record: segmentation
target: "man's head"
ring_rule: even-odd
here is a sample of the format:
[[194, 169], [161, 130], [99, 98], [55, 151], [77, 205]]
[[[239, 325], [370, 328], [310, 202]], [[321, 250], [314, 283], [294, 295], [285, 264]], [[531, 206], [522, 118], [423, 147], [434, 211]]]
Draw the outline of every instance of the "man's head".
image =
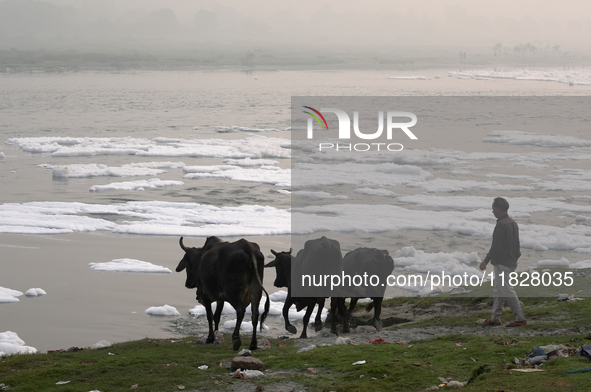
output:
[[506, 215], [509, 208], [509, 204], [506, 199], [499, 197], [498, 197], [494, 199], [492, 206], [492, 210], [495, 217], [496, 218], [498, 218], [504, 215]]

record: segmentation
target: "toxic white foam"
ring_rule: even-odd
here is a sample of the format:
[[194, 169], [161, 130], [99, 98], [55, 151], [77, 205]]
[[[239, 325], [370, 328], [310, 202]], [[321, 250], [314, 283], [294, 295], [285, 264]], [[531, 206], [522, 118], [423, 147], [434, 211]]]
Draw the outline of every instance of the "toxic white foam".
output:
[[540, 71], [519, 69], [513, 71], [499, 72], [491, 70], [477, 70], [455, 71], [449, 71], [448, 76], [460, 79], [486, 79], [490, 78], [497, 79], [509, 79], [529, 81], [540, 81], [555, 82], [572, 85], [591, 85], [591, 72], [587, 71], [565, 70], [550, 70]]
[[162, 266], [155, 265], [149, 262], [133, 259], [124, 258], [120, 259], [115, 259], [109, 262], [89, 263], [89, 267], [97, 271], [125, 272], [142, 273], [163, 273], [167, 274], [171, 273], [171, 270]]
[[23, 293], [19, 291], [7, 288], [0, 286], [0, 303], [4, 303], [19, 302], [19, 301], [18, 297], [23, 295]]
[[156, 306], [147, 308], [144, 313], [154, 316], [164, 316], [169, 317], [176, 316], [180, 316], [180, 314], [175, 307], [166, 304], [162, 306]]
[[483, 139], [483, 142], [494, 143], [500, 143], [516, 145], [528, 145], [544, 147], [560, 148], [583, 147], [591, 147], [591, 140], [582, 139], [575, 137], [556, 134], [539, 134], [520, 131], [496, 131], [488, 133], [488, 137]]
[[184, 182], [180, 181], [168, 180], [162, 180], [155, 178], [156, 179], [134, 181], [122, 182], [115, 182], [103, 185], [94, 185], [89, 188], [89, 192], [96, 192], [108, 190], [127, 190], [142, 191], [148, 189], [152, 189], [184, 185]]
[[289, 158], [290, 150], [284, 147], [289, 146], [289, 140], [281, 138], [272, 138], [259, 135], [254, 135], [247, 138], [235, 140], [213, 139], [192, 139], [188, 140], [164, 138], [145, 139], [137, 138], [82, 138], [60, 137], [14, 138], [9, 139], [6, 143], [31, 153], [50, 153], [55, 157], [94, 156], [101, 155], [129, 155], [142, 156], [183, 157], [249, 158]]
[[9, 331], [0, 332], [0, 357], [5, 355], [26, 354], [33, 354], [37, 352], [37, 348], [26, 346], [24, 341], [20, 339], [16, 332]]

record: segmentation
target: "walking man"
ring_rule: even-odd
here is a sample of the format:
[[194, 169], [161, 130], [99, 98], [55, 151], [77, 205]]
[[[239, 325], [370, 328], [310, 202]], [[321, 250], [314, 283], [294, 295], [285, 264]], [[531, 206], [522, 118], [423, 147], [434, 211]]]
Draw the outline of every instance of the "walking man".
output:
[[[509, 283], [509, 274], [515, 271], [520, 254], [519, 230], [516, 222], [508, 216], [509, 204], [505, 198], [498, 197], [494, 199], [492, 206], [492, 212], [497, 219], [497, 223], [494, 229], [492, 244], [490, 249], [487, 255], [480, 265], [480, 270], [485, 270], [490, 261], [494, 268], [494, 283], [492, 316], [490, 320], [486, 320], [484, 324], [492, 326], [501, 324], [501, 317], [505, 301], [509, 304], [511, 310], [515, 316], [515, 320], [505, 326], [508, 327], [519, 327], [527, 324], [521, 304], [513, 288]], [[504, 274], [504, 279], [499, 275]]]

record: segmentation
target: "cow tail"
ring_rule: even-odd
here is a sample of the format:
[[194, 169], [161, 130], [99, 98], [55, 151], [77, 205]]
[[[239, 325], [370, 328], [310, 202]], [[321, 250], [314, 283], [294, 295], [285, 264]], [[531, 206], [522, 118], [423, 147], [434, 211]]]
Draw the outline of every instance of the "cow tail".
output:
[[264, 287], [262, 282], [258, 273], [258, 264], [255, 253], [250, 249], [251, 256], [253, 261], [253, 265], [256, 278], [259, 284], [266, 295], [267, 297], [263, 314], [260, 317], [260, 330], [262, 331], [263, 327], [263, 323], [265, 320], [268, 314], [270, 307], [270, 302], [269, 295]]

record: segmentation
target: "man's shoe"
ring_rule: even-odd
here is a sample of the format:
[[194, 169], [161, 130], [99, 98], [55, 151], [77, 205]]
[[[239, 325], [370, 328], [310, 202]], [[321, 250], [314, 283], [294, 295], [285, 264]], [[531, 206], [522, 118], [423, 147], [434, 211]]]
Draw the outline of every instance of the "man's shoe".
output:
[[516, 321], [510, 323], [505, 326], [507, 327], [518, 327], [523, 326], [527, 324], [527, 321], [525, 320], [521, 321], [518, 322]]
[[501, 321], [496, 322], [489, 320], [485, 320], [483, 323], [484, 326], [496, 326], [501, 325]]

